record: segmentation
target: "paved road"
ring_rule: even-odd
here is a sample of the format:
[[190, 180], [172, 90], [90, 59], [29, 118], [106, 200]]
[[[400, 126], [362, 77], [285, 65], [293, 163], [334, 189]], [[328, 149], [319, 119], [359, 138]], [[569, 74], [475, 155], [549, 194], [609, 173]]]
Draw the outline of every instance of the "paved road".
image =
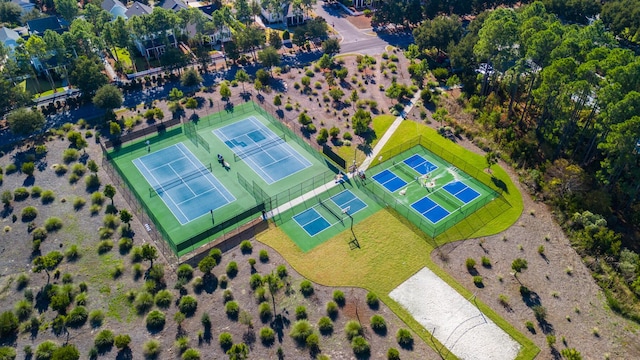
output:
[[323, 3], [325, 2], [319, 2], [314, 6], [314, 10], [317, 15], [323, 17], [339, 34], [341, 41], [341, 49], [340, 53], [357, 53], [371, 55], [381, 54], [385, 49], [387, 45], [392, 45], [400, 47], [404, 47], [414, 42], [411, 33], [401, 32], [396, 33], [382, 32], [375, 32], [371, 29], [359, 29], [352, 24], [347, 20], [348, 14], [340, 7], [332, 7]]

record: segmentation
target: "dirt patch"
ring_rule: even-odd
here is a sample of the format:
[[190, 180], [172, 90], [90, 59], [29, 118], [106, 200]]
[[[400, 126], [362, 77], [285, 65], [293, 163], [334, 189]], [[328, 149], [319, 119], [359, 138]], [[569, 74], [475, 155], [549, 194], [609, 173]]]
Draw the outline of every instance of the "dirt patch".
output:
[[371, 18], [370, 16], [368, 17], [364, 15], [353, 16], [347, 15], [346, 17], [349, 22], [359, 29], [369, 29], [372, 27], [371, 22]]

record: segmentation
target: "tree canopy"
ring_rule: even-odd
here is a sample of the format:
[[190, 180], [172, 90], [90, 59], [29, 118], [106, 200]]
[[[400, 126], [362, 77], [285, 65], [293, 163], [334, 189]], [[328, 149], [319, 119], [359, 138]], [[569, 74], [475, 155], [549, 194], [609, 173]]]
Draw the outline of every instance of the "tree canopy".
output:
[[39, 111], [26, 108], [20, 108], [13, 111], [7, 115], [7, 121], [10, 129], [14, 134], [23, 135], [31, 134], [40, 130], [45, 124], [45, 116]]
[[117, 87], [113, 85], [107, 84], [98, 89], [95, 94], [93, 98], [93, 103], [99, 108], [104, 109], [109, 111], [115, 109], [119, 108], [123, 102], [123, 94]]

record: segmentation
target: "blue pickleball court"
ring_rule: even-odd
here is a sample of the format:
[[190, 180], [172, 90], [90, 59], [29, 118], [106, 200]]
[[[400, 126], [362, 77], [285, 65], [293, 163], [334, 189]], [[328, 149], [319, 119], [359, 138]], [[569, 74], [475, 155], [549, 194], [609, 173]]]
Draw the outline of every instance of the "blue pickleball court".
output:
[[309, 236], [314, 236], [319, 233], [330, 227], [331, 225], [326, 219], [313, 208], [310, 208], [292, 217], [295, 222], [306, 231]]
[[434, 224], [438, 222], [450, 214], [448, 211], [429, 198], [430, 197], [425, 196], [411, 205], [412, 208], [426, 218], [432, 223]]
[[442, 187], [449, 193], [465, 204], [469, 203], [481, 195], [481, 194], [461, 181], [457, 180], [449, 183]]
[[434, 171], [439, 167], [417, 154], [415, 154], [408, 158], [403, 161], [406, 165], [410, 167], [420, 174], [425, 175]]
[[386, 169], [371, 177], [375, 180], [375, 181], [379, 183], [385, 188], [392, 193], [407, 185], [407, 182], [400, 178], [393, 172], [387, 169]]

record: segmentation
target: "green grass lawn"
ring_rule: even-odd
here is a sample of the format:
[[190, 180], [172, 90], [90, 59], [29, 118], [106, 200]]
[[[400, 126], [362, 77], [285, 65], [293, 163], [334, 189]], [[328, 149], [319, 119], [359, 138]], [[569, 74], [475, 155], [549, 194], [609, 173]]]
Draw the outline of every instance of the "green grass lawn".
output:
[[132, 62], [130, 54], [128, 50], [123, 48], [120, 48], [116, 47], [115, 50], [116, 54], [114, 54], [114, 56], [117, 60], [121, 62], [125, 68], [130, 67], [132, 66]]
[[[350, 250], [348, 244], [351, 234], [347, 229], [334, 237], [305, 253], [288, 237], [280, 227], [274, 227], [257, 236], [258, 240], [272, 247], [284, 256], [292, 267], [304, 276], [317, 283], [328, 286], [352, 286], [364, 288], [377, 294], [382, 301], [428, 344], [437, 350], [442, 346], [407, 311], [388, 296], [392, 290], [425, 266], [434, 272], [466, 298], [470, 297], [472, 293], [459, 284], [449, 275], [431, 260], [430, 253], [434, 250], [433, 241], [408, 220], [391, 209], [382, 209], [354, 226], [361, 248], [357, 250]], [[382, 151], [390, 149], [418, 135], [423, 135], [481, 169], [486, 167], [484, 157], [473, 153], [443, 138], [432, 129], [414, 122], [404, 121]], [[521, 195], [502, 168], [494, 166], [492, 170], [495, 177], [505, 183], [507, 190], [503, 196], [513, 205], [508, 211], [502, 213], [473, 234], [475, 237], [486, 236], [505, 230], [516, 221], [522, 212], [523, 206]], [[477, 306], [499, 326], [523, 346], [517, 359], [533, 359], [540, 351], [534, 343], [498, 315], [487, 305], [478, 300]], [[461, 233], [455, 230], [457, 224], [438, 238], [438, 244], [461, 239], [455, 235]], [[446, 354], [446, 358], [455, 358], [454, 354]], [[393, 120], [388, 120], [385, 131]], [[335, 264], [342, 264], [338, 268]], [[485, 208], [476, 211], [482, 212]]]
[[[50, 95], [54, 93], [54, 89], [49, 81], [45, 79], [38, 79], [39, 83], [34, 79], [30, 77], [25, 80], [18, 85], [22, 87], [36, 98], [43, 96]], [[64, 88], [62, 86], [62, 81], [59, 80], [54, 82], [55, 90], [59, 93], [64, 91]]]
[[[336, 149], [338, 154], [347, 161], [347, 166], [351, 165], [354, 158], [354, 152], [356, 152], [355, 157], [358, 164], [362, 163], [366, 157], [366, 154], [362, 151], [360, 149], [356, 150], [356, 146], [360, 144], [360, 140], [350, 131], [354, 138], [351, 142], [351, 146], [341, 146]], [[374, 118], [372, 122], [372, 127], [375, 134], [375, 137], [370, 145], [371, 149], [377, 144], [379, 140], [384, 134], [394, 121], [396, 117], [386, 114], [388, 115], [380, 115]]]

